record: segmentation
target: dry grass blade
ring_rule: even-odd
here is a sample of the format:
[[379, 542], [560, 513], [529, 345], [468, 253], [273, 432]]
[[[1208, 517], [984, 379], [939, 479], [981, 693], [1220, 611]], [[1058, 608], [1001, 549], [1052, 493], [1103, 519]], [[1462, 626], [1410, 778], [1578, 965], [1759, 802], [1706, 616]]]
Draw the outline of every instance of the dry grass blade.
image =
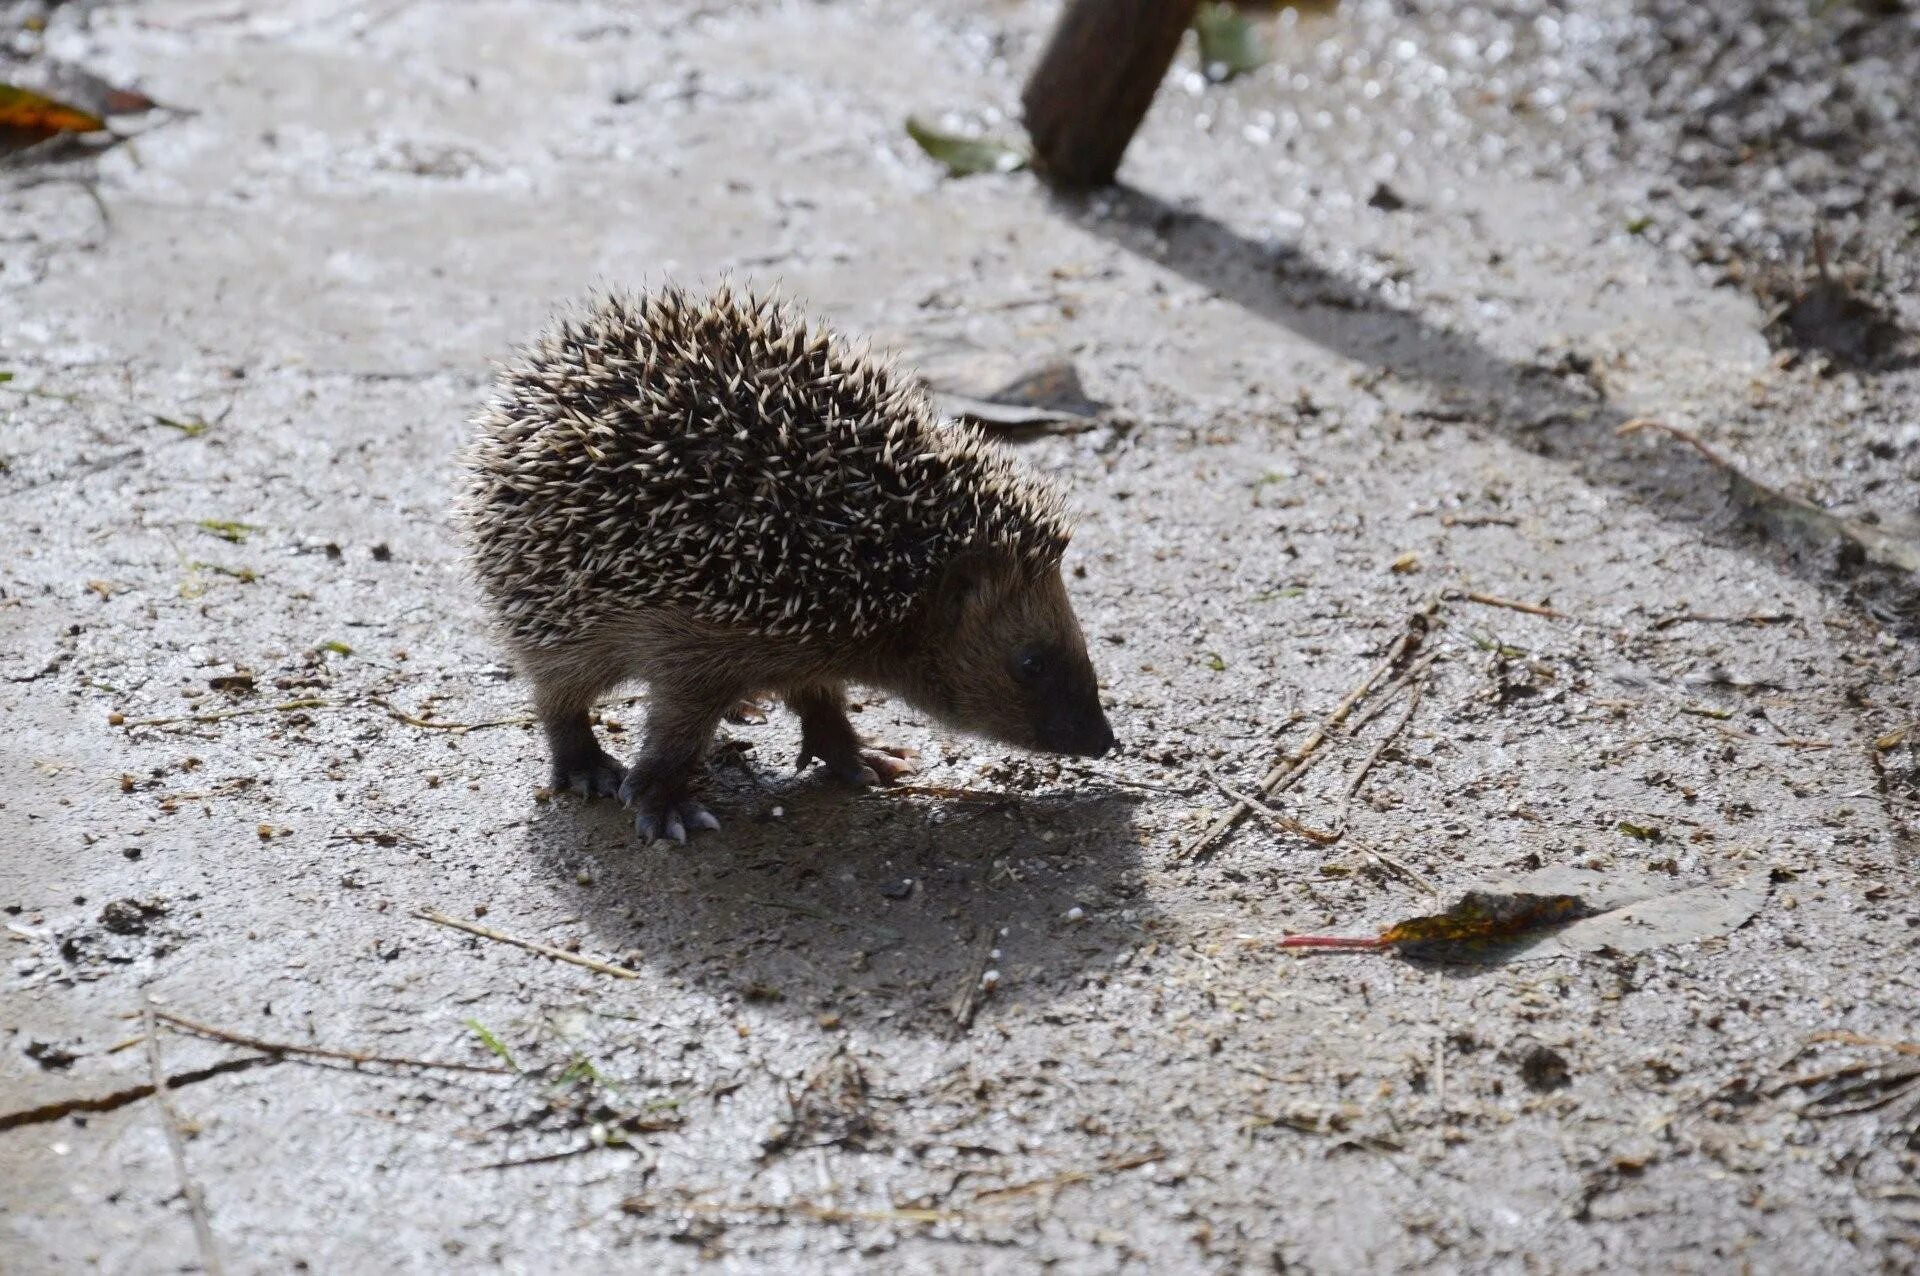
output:
[[1331, 845], [1340, 841], [1345, 831], [1325, 831], [1312, 828], [1274, 810], [1261, 799], [1231, 786], [1208, 764], [1205, 769], [1215, 786], [1222, 794], [1282, 832], [1293, 834], [1317, 845]]
[[1847, 1031], [1835, 1030], [1816, 1034], [1810, 1038], [1810, 1042], [1826, 1042], [1887, 1049], [1909, 1056], [1920, 1056], [1920, 1043], [1870, 1037]]
[[412, 913], [415, 917], [435, 924], [463, 931], [486, 939], [511, 945], [557, 960], [623, 979], [640, 979], [639, 973], [628, 968], [534, 941], [522, 939], [491, 928], [448, 916], [433, 910], [417, 909]]
[[198, 1184], [191, 1176], [186, 1157], [185, 1138], [180, 1117], [171, 1100], [168, 1079], [162, 1066], [156, 1012], [150, 1000], [144, 1004], [145, 1043], [153, 1094], [160, 1108], [169, 1150], [181, 1191], [187, 1202], [203, 1268], [211, 1276], [218, 1276], [223, 1269], [207, 1213], [204, 1196]]
[[[1257, 788], [1260, 796], [1267, 799], [1290, 787], [1312, 766], [1323, 743], [1346, 722], [1356, 706], [1396, 669], [1405, 665], [1426, 639], [1439, 605], [1436, 598], [1410, 616], [1405, 629], [1361, 682], [1348, 692], [1325, 719], [1316, 726], [1299, 748], [1268, 771]], [[1177, 857], [1190, 860], [1198, 857], [1228, 833], [1251, 808], [1244, 801], [1237, 801], [1188, 846], [1179, 852]]]
[[962, 1031], [970, 1027], [985, 993], [984, 977], [992, 962], [992, 955], [998, 941], [998, 927], [988, 927], [979, 944], [975, 960], [970, 964], [966, 981], [956, 993], [949, 1008], [957, 1028]]
[[124, 721], [116, 724], [128, 730], [136, 728], [166, 726], [184, 723], [208, 723], [246, 716], [297, 711], [308, 709], [341, 707], [332, 702], [316, 698], [302, 698], [269, 705], [202, 713]]
[[1091, 1180], [1100, 1175], [1115, 1173], [1164, 1160], [1166, 1154], [1163, 1150], [1156, 1149], [1147, 1152], [1115, 1159], [1090, 1169], [1069, 1171], [1044, 1179], [997, 1188], [985, 1189], [976, 1193], [972, 1203], [977, 1206], [1016, 1198], [1021, 1196], [1050, 1191], [1066, 1186]]
[[389, 717], [408, 725], [423, 729], [452, 731], [461, 733], [503, 726], [522, 726], [531, 725], [535, 719], [524, 715], [508, 718], [468, 723], [436, 721], [405, 712], [382, 697], [371, 697], [368, 702], [388, 712]]
[[1634, 418], [1619, 426], [1616, 433], [1623, 436], [1648, 431], [1659, 432], [1687, 446], [1726, 477], [1730, 499], [1759, 531], [1795, 546], [1847, 545], [1875, 564], [1907, 573], [1920, 573], [1920, 546], [1859, 520], [1843, 519], [1804, 499], [1772, 488], [1751, 478], [1690, 431], [1648, 418]]
[[449, 1061], [438, 1061], [270, 1041], [210, 1025], [163, 1010], [154, 1010], [150, 1013], [161, 1022], [187, 1033], [276, 1055], [318, 1058], [360, 1065], [378, 1065], [507, 1075], [509, 1070], [494, 1065]]
[[966, 1216], [956, 1211], [924, 1208], [854, 1209], [803, 1202], [783, 1205], [753, 1202], [733, 1204], [724, 1202], [664, 1201], [631, 1196], [621, 1203], [622, 1212], [635, 1215], [680, 1213], [708, 1217], [735, 1215], [769, 1216], [780, 1221], [796, 1218], [835, 1223], [858, 1222], [903, 1223], [925, 1226], [966, 1221]]
[[1567, 614], [1551, 607], [1527, 603], [1478, 592], [1462, 592], [1448, 597], [1488, 606], [1497, 607], [1549, 618], [1562, 619], [1568, 618]]

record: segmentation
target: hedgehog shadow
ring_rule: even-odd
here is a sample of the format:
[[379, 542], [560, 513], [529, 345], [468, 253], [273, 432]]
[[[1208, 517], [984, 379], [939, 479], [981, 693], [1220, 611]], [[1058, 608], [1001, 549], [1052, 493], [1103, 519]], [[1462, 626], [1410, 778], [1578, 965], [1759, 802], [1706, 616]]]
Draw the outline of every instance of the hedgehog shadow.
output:
[[852, 794], [816, 775], [774, 784], [735, 776], [717, 779], [710, 789], [725, 826], [686, 847], [637, 843], [627, 814], [615, 803], [556, 798], [527, 828], [525, 853], [549, 869], [586, 927], [588, 942], [673, 986], [700, 987], [726, 1004], [751, 1003], [812, 1021], [825, 1016], [923, 1034], [951, 1030], [965, 1014], [955, 1008], [987, 967], [1001, 972], [994, 996], [1034, 1005], [1077, 989], [1083, 972], [1138, 944], [1148, 906], [1140, 885], [1135, 796], [1099, 787], [978, 802], [883, 793]]

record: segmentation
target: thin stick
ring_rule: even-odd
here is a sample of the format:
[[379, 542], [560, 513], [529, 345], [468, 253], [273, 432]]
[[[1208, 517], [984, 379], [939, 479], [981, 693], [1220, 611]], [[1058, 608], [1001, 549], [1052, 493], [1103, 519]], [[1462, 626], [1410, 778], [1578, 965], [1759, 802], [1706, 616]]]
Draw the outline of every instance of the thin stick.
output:
[[1541, 605], [1531, 604], [1477, 592], [1464, 592], [1450, 597], [1489, 606], [1504, 608], [1529, 614], [1558, 619], [1568, 618], [1566, 613]]
[[1353, 719], [1349, 729], [1355, 735], [1375, 718], [1392, 706], [1395, 694], [1408, 682], [1421, 674], [1437, 660], [1439, 653], [1433, 652], [1415, 662], [1381, 689], [1377, 701], [1357, 717]]
[[1100, 1174], [1115, 1173], [1164, 1160], [1167, 1154], [1163, 1151], [1156, 1149], [1148, 1152], [1114, 1159], [1091, 1169], [1068, 1171], [1050, 1178], [996, 1188], [984, 1189], [975, 1193], [972, 1202], [975, 1206], [1028, 1194], [1054, 1190], [1060, 1187], [1087, 1181]]
[[164, 1129], [180, 1188], [187, 1202], [204, 1270], [212, 1276], [220, 1276], [222, 1268], [200, 1187], [191, 1176], [187, 1161], [180, 1117], [171, 1100], [168, 1081], [162, 1065], [155, 1010], [149, 998], [143, 1005], [147, 1055], [153, 1092], [162, 1112]]
[[1405, 879], [1431, 896], [1438, 897], [1440, 893], [1438, 887], [1429, 879], [1404, 863], [1382, 852], [1355, 840], [1355, 847], [1373, 858], [1387, 868], [1402, 875]]
[[1318, 845], [1331, 845], [1340, 841], [1344, 830], [1330, 832], [1314, 829], [1274, 810], [1260, 799], [1229, 786], [1211, 766], [1207, 765], [1205, 769], [1215, 785], [1227, 798], [1240, 804], [1281, 831], [1293, 834]]
[[416, 918], [476, 935], [483, 938], [512, 945], [560, 961], [569, 963], [622, 979], [639, 979], [641, 974], [628, 968], [577, 954], [555, 947], [515, 937], [493, 929], [426, 909], [417, 909], [412, 913]]
[[1870, 1037], [1847, 1031], [1835, 1031], [1819, 1032], [1808, 1039], [1813, 1042], [1832, 1042], [1860, 1046], [1877, 1047], [1889, 1049], [1903, 1055], [1920, 1056], [1920, 1043]]
[[[1269, 798], [1289, 787], [1303, 775], [1315, 759], [1316, 752], [1332, 732], [1338, 730], [1356, 705], [1393, 669], [1405, 661], [1425, 638], [1439, 603], [1435, 599], [1411, 617], [1405, 630], [1359, 684], [1350, 691], [1289, 758], [1284, 758], [1264, 776], [1259, 787], [1260, 793]], [[1250, 808], [1244, 802], [1236, 802], [1204, 831], [1197, 840], [1178, 854], [1180, 858], [1195, 859], [1232, 829]]]
[[378, 1055], [361, 1052], [270, 1041], [210, 1025], [162, 1010], [154, 1010], [151, 1014], [160, 1021], [188, 1033], [281, 1056], [302, 1056], [341, 1061], [359, 1065], [369, 1064], [507, 1075], [509, 1070], [498, 1066], [463, 1062], [425, 1060], [407, 1057]]
[[533, 724], [534, 718], [524, 716], [470, 723], [434, 721], [403, 711], [382, 697], [370, 697], [368, 702], [381, 708], [397, 721], [422, 729], [447, 730], [461, 733], [501, 726], [523, 726]]
[[1315, 935], [1311, 934], [1294, 934], [1281, 937], [1276, 945], [1283, 948], [1306, 949], [1322, 949], [1344, 951], [1368, 951], [1385, 947], [1385, 942], [1376, 937]]
[[554, 1152], [492, 1162], [465, 1167], [458, 1172], [473, 1173], [551, 1163], [611, 1148], [619, 1148], [618, 1144], [590, 1142], [586, 1144]]
[[1351, 777], [1344, 794], [1340, 826], [1343, 831], [1348, 823], [1347, 813], [1353, 799], [1369, 772], [1384, 752], [1403, 731], [1419, 707], [1425, 683], [1416, 680], [1411, 685], [1407, 706], [1402, 714], [1376, 744]]
[[1651, 627], [1656, 630], [1664, 630], [1684, 623], [1743, 624], [1760, 625], [1786, 623], [1796, 618], [1790, 613], [1756, 613], [1744, 615], [1718, 615], [1691, 613], [1686, 613], [1657, 619]]
[[133, 720], [118, 724], [124, 729], [171, 725], [183, 723], [208, 723], [246, 716], [319, 708], [342, 707], [324, 699], [304, 698], [271, 705], [225, 710], [214, 712]]
[[964, 1031], [971, 1026], [985, 992], [983, 979], [992, 962], [992, 955], [999, 937], [999, 927], [989, 926], [979, 946], [975, 961], [970, 966], [967, 981], [955, 995], [949, 1007], [957, 1029]]
[[1015, 802], [1019, 800], [1018, 795], [1003, 791], [916, 784], [890, 784], [872, 791], [883, 794], [930, 797], [961, 802]]
[[1781, 747], [1815, 750], [1829, 749], [1834, 747], [1832, 741], [1812, 738], [1786, 737], [1765, 737], [1731, 728], [1719, 723], [1714, 723], [1714, 730], [1729, 738], [1757, 743], [1770, 744]]
[[628, 1214], [683, 1213], [710, 1216], [732, 1214], [769, 1215], [781, 1219], [796, 1216], [824, 1222], [896, 1222], [927, 1225], [964, 1222], [966, 1216], [954, 1211], [917, 1208], [877, 1210], [850, 1209], [803, 1202], [786, 1205], [753, 1202], [736, 1204], [692, 1201], [680, 1202], [656, 1201], [633, 1197], [622, 1202], [620, 1208]]

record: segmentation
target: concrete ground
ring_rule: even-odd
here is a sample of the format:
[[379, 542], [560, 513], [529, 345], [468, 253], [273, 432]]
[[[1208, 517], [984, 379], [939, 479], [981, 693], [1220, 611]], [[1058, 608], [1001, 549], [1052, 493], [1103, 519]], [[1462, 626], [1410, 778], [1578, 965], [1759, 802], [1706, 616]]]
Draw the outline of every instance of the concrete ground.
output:
[[[1914, 122], [1874, 96], [1914, 64], [1917, 17], [1894, 6], [1704, 27], [1644, 3], [1397, 6], [1370, 0], [1274, 27], [1275, 65], [1214, 87], [1184, 54], [1127, 160], [1125, 191], [1061, 202], [1023, 174], [946, 181], [901, 130], [909, 112], [1006, 135], [1054, 4], [758, 3], [60, 4], [15, 47], [77, 63], [175, 107], [96, 160], [0, 174], [0, 779], [0, 1268], [22, 1272], [225, 1270], [1897, 1271], [1920, 1262], [1920, 891], [1912, 872], [1920, 770], [1911, 579], [1769, 510], [1644, 417], [1692, 432], [1758, 482], [1901, 541], [1920, 514], [1920, 385], [1912, 298]], [[1073, 360], [1108, 419], [1016, 445], [1071, 488], [1083, 520], [1068, 562], [1123, 751], [1065, 765], [950, 736], [882, 701], [858, 720], [924, 751], [928, 793], [850, 795], [793, 768], [792, 723], [735, 727], [708, 791], [727, 827], [686, 849], [636, 846], [618, 808], [544, 794], [542, 745], [462, 571], [448, 516], [458, 448], [495, 359], [592, 282], [712, 281], [727, 273], [769, 283], [915, 359]], [[1682, 937], [1481, 966], [1276, 948], [1287, 931], [1367, 933], [1545, 865], [1717, 899], [1743, 882], [1755, 905]], [[1423, 631], [1275, 807], [1331, 843], [1252, 818], [1196, 857], [1199, 833], [1389, 656]], [[1781, 328], [1816, 241], [1891, 343], [1858, 366], [1811, 314]], [[1808, 167], [1839, 70], [1794, 77], [1795, 49], [1845, 63], [1851, 152]], [[595, 969], [421, 917], [423, 911], [603, 963]], [[632, 740], [638, 708], [605, 706], [612, 740]], [[1719, 128], [1744, 110], [1787, 115], [1761, 131]]]

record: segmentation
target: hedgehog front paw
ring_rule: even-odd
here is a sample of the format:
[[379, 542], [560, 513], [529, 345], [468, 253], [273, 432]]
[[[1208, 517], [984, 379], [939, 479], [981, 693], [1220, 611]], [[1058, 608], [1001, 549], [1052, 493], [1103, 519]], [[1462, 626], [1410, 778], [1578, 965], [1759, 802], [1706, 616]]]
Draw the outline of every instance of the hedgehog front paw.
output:
[[551, 786], [556, 792], [570, 791], [584, 798], [615, 796], [620, 791], [626, 769], [605, 753], [596, 750], [596, 756], [566, 760], [565, 764], [556, 760], [551, 777]]
[[686, 845], [690, 831], [711, 831], [720, 829], [720, 822], [706, 807], [687, 793], [684, 785], [676, 785], [640, 775], [637, 768], [629, 771], [619, 787], [620, 799], [633, 810], [636, 834], [647, 843], [665, 839]]
[[798, 763], [801, 769], [816, 757], [826, 765], [830, 773], [845, 783], [857, 787], [872, 787], [892, 783], [901, 777], [917, 772], [917, 751], [907, 747], [872, 742], [841, 750], [818, 752], [811, 748], [804, 749]]
[[755, 697], [740, 700], [725, 713], [724, 720], [729, 723], [739, 725], [759, 725], [767, 722], [771, 708], [770, 702], [762, 698]]

